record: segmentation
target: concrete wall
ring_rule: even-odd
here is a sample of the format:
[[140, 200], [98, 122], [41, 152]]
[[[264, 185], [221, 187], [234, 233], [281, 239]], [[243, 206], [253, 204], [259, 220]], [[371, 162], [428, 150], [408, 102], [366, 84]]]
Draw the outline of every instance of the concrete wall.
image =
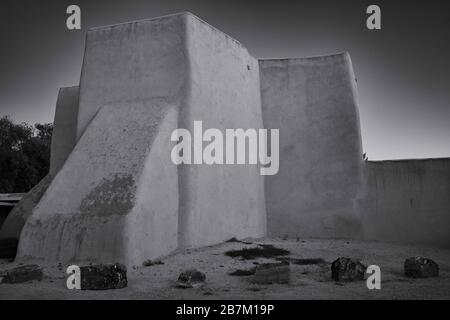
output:
[[[176, 212], [178, 207], [175, 167], [171, 165], [172, 173], [162, 184], [159, 180], [144, 181], [149, 175], [145, 169], [147, 160], [159, 151], [153, 149], [153, 144], [163, 131], [165, 138], [171, 138], [166, 129], [160, 128], [177, 124], [174, 120], [165, 121], [165, 117], [170, 114], [170, 106], [165, 104], [156, 105], [140, 102], [131, 104], [120, 104], [102, 107], [87, 129], [64, 165], [52, 182], [23, 229], [19, 243], [18, 256], [22, 258], [28, 257], [64, 261], [115, 262], [132, 263], [130, 259], [141, 259], [140, 263], [147, 258], [165, 253], [160, 247], [168, 247], [172, 250], [176, 248], [177, 217]], [[152, 161], [152, 169], [162, 173], [167, 171], [168, 161]], [[154, 199], [156, 191], [167, 195], [150, 204], [140, 205], [148, 199]], [[139, 255], [135, 252], [137, 241], [148, 248]], [[143, 232], [138, 232], [145, 224], [155, 224]], [[168, 224], [153, 223], [158, 220], [171, 220]], [[131, 222], [135, 229], [128, 227]], [[153, 112], [147, 112], [151, 106]], [[146, 217], [142, 223], [142, 216]]]
[[[189, 65], [191, 73], [190, 82], [189, 108], [181, 110], [179, 128], [188, 128], [192, 133], [194, 120], [202, 120], [204, 129], [218, 128], [224, 133], [227, 128], [259, 129], [263, 127], [260, 105], [259, 69], [257, 60], [250, 56], [245, 47], [235, 40], [192, 15], [187, 15], [187, 23]], [[215, 243], [235, 237], [260, 237], [266, 234], [266, 220], [264, 199], [263, 180], [257, 165], [188, 165], [180, 167], [180, 246], [196, 246]]]
[[[255, 128], [262, 127], [261, 113], [255, 112], [260, 105], [257, 61], [250, 57], [245, 49], [229, 38], [190, 14], [180, 14], [160, 18], [94, 29], [88, 32], [80, 86], [77, 130], [78, 142], [24, 227], [19, 244], [18, 257], [65, 261], [117, 262], [134, 265], [170, 252], [179, 247], [208, 245], [233, 237], [260, 236], [265, 235], [265, 219], [263, 183], [258, 166], [221, 166], [195, 165], [180, 168], [171, 162], [170, 155], [173, 144], [169, 138], [174, 128], [191, 128], [193, 120], [203, 120], [205, 127], [232, 128], [239, 126]], [[236, 82], [233, 87], [224, 86], [224, 81]]]
[[[258, 237], [266, 235], [284, 237], [359, 238], [427, 244], [448, 245], [449, 199], [449, 160], [373, 163], [363, 162], [357, 103], [355, 78], [348, 53], [315, 58], [256, 61], [238, 42], [190, 14], [184, 13], [158, 18], [93, 29], [88, 32], [80, 86], [60, 90], [55, 118], [55, 137], [52, 143], [51, 174], [27, 195], [10, 222], [6, 221], [0, 233], [0, 237], [20, 235], [18, 259], [34, 258], [75, 262], [121, 262], [131, 266], [166, 254], [180, 247], [194, 247], [212, 244], [234, 237]], [[202, 120], [204, 129], [280, 129], [280, 168], [277, 175], [262, 177], [258, 165], [176, 165], [171, 162], [171, 132], [178, 127], [193, 130], [194, 120]]]
[[354, 205], [361, 182], [362, 153], [359, 120], [356, 98], [356, 84], [349, 55], [345, 53], [336, 55], [313, 58], [272, 60], [260, 60], [263, 123], [266, 128], [280, 129], [280, 169], [277, 175], [266, 177], [265, 184], [266, 203], [268, 219], [268, 233], [272, 236], [305, 237], [344, 237], [357, 238], [361, 236], [360, 221]]
[[53, 132], [51, 146], [50, 175], [53, 176], [58, 172], [75, 146], [76, 140], [77, 121], [78, 109], [78, 101], [79, 89], [77, 85], [73, 87], [67, 87], [59, 89], [55, 112]]
[[80, 82], [80, 88], [77, 137], [79, 138], [98, 110], [104, 105], [122, 101], [131, 102], [158, 98], [172, 104], [178, 104], [185, 99], [188, 73], [186, 51], [186, 23], [184, 15], [172, 15], [164, 17], [92, 29], [88, 32], [86, 39], [86, 47]]
[[359, 209], [363, 218], [364, 234], [366, 239], [435, 246], [450, 247], [450, 159], [431, 159], [427, 160], [401, 160], [393, 161], [367, 162], [367, 188], [365, 197], [359, 203]]
[[[178, 200], [177, 169], [170, 161], [170, 132], [176, 128], [178, 110], [185, 99], [188, 78], [184, 14], [96, 29], [88, 31], [80, 85], [78, 119], [78, 142], [24, 227], [19, 243], [18, 258], [42, 258], [51, 260], [76, 261], [122, 262], [128, 264], [138, 264], [147, 259], [167, 253], [177, 247]], [[158, 179], [144, 180], [167, 172], [168, 178], [162, 183]], [[161, 199], [154, 198], [162, 193], [166, 194]], [[162, 147], [166, 152], [155, 150]]]

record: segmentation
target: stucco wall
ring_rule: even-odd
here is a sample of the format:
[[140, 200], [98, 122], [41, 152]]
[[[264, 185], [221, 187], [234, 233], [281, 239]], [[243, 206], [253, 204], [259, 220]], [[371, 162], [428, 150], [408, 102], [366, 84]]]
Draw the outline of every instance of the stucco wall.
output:
[[336, 55], [312, 58], [272, 60], [260, 60], [263, 123], [266, 128], [280, 129], [280, 169], [277, 175], [265, 177], [265, 191], [268, 220], [268, 232], [270, 236], [307, 237], [342, 237], [359, 238], [361, 233], [360, 222], [354, 205], [361, 182], [362, 154], [359, 121], [356, 98], [356, 84], [349, 55], [345, 53]]
[[[194, 120], [203, 120], [205, 128], [261, 128], [258, 64], [241, 45], [190, 14], [185, 13], [177, 15], [95, 29], [88, 32], [80, 86], [77, 128], [79, 140], [24, 227], [19, 244], [18, 257], [66, 261], [109, 262], [122, 262], [128, 265], [135, 265], [168, 253], [179, 247], [207, 245], [234, 237], [261, 236], [265, 234], [265, 219], [263, 181], [257, 166], [193, 165], [178, 168], [170, 159], [171, 150], [175, 143], [169, 138], [175, 128], [191, 128]], [[236, 82], [228, 87], [224, 82]]]
[[[210, 128], [218, 128], [224, 134], [226, 129], [244, 128], [262, 129], [262, 118], [260, 106], [259, 73], [258, 63], [240, 43], [192, 15], [187, 15], [187, 23], [189, 65], [191, 73], [190, 84], [189, 108], [180, 111], [180, 128], [187, 128], [193, 133], [193, 120], [203, 120], [203, 130]], [[180, 166], [180, 246], [195, 246], [215, 243], [235, 237], [258, 237], [266, 234], [266, 220], [264, 199], [263, 180], [258, 165], [215, 164], [211, 165], [204, 164]]]
[[129, 102], [160, 98], [170, 104], [179, 104], [185, 97], [188, 75], [186, 49], [186, 14], [178, 14], [163, 17], [91, 29], [87, 34], [85, 51], [80, 82], [80, 88], [77, 137], [79, 138], [97, 111], [104, 105], [124, 101]]
[[[20, 259], [29, 257], [63, 261], [114, 262], [132, 263], [141, 258], [140, 263], [147, 258], [144, 254], [152, 253], [156, 255], [164, 253], [161, 247], [176, 248], [177, 217], [175, 213], [178, 207], [176, 177], [176, 168], [172, 166], [172, 179], [166, 179], [163, 184], [159, 180], [144, 181], [149, 178], [145, 169], [146, 161], [159, 151], [153, 149], [153, 145], [160, 135], [165, 133], [164, 139], [170, 138], [165, 127], [170, 126], [175, 127], [176, 120], [165, 120], [172, 106], [140, 103], [120, 104], [102, 107], [85, 132], [27, 221], [21, 235], [18, 252]], [[167, 172], [168, 161], [152, 161], [153, 171]], [[160, 194], [163, 189], [166, 196], [145, 206], [137, 205], [149, 198], [154, 200], [155, 194]], [[136, 236], [138, 241], [147, 246], [147, 251], [133, 252], [141, 248], [136, 246]], [[155, 226], [139, 233], [144, 223]], [[164, 225], [157, 220], [172, 220]], [[134, 229], [128, 227], [132, 218]], [[151, 106], [153, 112], [147, 112]]]
[[51, 146], [50, 171], [50, 175], [53, 176], [57, 173], [75, 146], [76, 140], [77, 121], [78, 109], [78, 101], [79, 89], [77, 85], [73, 87], [65, 87], [60, 89], [58, 95], [55, 112], [54, 123]]
[[187, 84], [189, 77], [187, 67], [185, 15], [176, 15], [154, 19], [88, 30], [80, 87], [77, 130], [78, 142], [26, 224], [20, 238], [18, 253], [18, 258], [42, 258], [50, 260], [77, 261], [121, 262], [127, 264], [139, 264], [146, 260], [169, 252], [177, 248], [178, 198], [177, 167], [170, 162], [170, 133], [177, 127], [179, 106], [185, 101]]
[[450, 159], [431, 159], [427, 160], [407, 160], [366, 162], [367, 176], [367, 194], [360, 202], [359, 209], [363, 218], [364, 233], [365, 239], [446, 247], [450, 247]]
[[[27, 202], [17, 206], [18, 217], [8, 231], [18, 236], [24, 225], [19, 244], [18, 258], [41, 258], [49, 260], [99, 262], [120, 262], [133, 266], [168, 253], [180, 247], [194, 247], [212, 244], [234, 237], [272, 236], [369, 239], [448, 246], [449, 205], [450, 197], [449, 160], [409, 161], [373, 163], [363, 161], [357, 104], [357, 88], [348, 53], [314, 58], [272, 60], [255, 60], [240, 43], [188, 13], [92, 29], [88, 32], [80, 86], [60, 90], [55, 118], [55, 138], [52, 143], [52, 171], [55, 177], [49, 176], [24, 198]], [[170, 158], [172, 147], [171, 132], [178, 127], [193, 130], [193, 121], [203, 121], [203, 129], [280, 129], [280, 167], [277, 175], [261, 177], [258, 165], [174, 165]]]

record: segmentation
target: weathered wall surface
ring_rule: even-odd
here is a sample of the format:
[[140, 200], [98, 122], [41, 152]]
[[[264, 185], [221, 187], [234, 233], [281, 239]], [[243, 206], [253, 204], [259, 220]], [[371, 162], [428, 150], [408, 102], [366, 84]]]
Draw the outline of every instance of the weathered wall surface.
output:
[[[154, 180], [146, 183], [151, 183], [153, 187], [144, 189], [149, 193], [142, 196], [140, 187], [147, 175], [144, 171], [147, 159], [154, 153], [153, 144], [160, 134], [160, 127], [177, 124], [173, 120], [165, 122], [165, 118], [170, 112], [171, 106], [165, 104], [157, 105], [153, 103], [149, 104], [142, 103], [120, 104], [102, 107], [51, 184], [28, 220], [22, 232], [19, 245], [18, 256], [65, 261], [83, 261], [98, 262], [111, 261], [129, 262], [128, 255], [133, 256], [135, 237], [155, 252], [161, 254], [160, 246], [176, 247], [177, 216], [172, 212], [178, 208], [177, 196], [162, 199], [147, 206], [136, 207], [136, 203], [145, 201], [145, 197], [154, 199], [154, 191], [160, 188], [169, 195], [177, 192], [176, 179], [168, 179], [161, 184]], [[158, 228], [161, 224], [155, 222], [155, 228], [138, 233], [138, 228], [142, 226], [141, 215], [146, 215], [146, 223], [151, 224], [159, 219], [172, 219], [164, 228]], [[166, 172], [167, 161], [156, 161], [152, 164], [156, 171]], [[138, 219], [134, 225], [137, 230], [129, 229], [127, 219]], [[171, 168], [176, 173], [176, 167]], [[151, 107], [153, 112], [148, 112]]]
[[363, 219], [364, 235], [365, 239], [446, 247], [450, 247], [450, 159], [431, 159], [427, 160], [406, 160], [367, 162], [367, 194], [359, 203], [359, 209]]
[[[188, 15], [187, 25], [189, 64], [191, 70], [189, 108], [180, 112], [180, 128], [187, 128], [193, 133], [193, 120], [203, 120], [203, 130], [210, 128], [219, 128], [223, 134], [227, 128], [259, 129], [263, 127], [260, 105], [259, 72], [257, 60], [250, 56], [246, 49], [235, 40], [192, 15]], [[236, 237], [258, 237], [266, 234], [266, 225], [263, 182], [258, 165], [189, 165], [180, 167], [180, 246], [196, 246], [210, 244]]]
[[266, 177], [265, 184], [266, 203], [268, 219], [268, 234], [274, 236], [305, 237], [347, 237], [356, 238], [360, 236], [360, 221], [354, 205], [361, 182], [362, 149], [361, 144], [359, 121], [356, 99], [356, 85], [349, 54], [336, 55], [313, 58], [273, 60], [260, 60], [263, 123], [266, 128], [280, 129], [280, 169], [277, 175]]
[[50, 175], [53, 176], [58, 172], [75, 146], [76, 140], [77, 121], [78, 109], [78, 101], [79, 89], [77, 85], [73, 87], [65, 87], [60, 89], [58, 95], [56, 106], [51, 146]]
[[[130, 265], [140, 264], [145, 260], [169, 253], [178, 247], [207, 245], [233, 237], [261, 236], [265, 234], [265, 219], [263, 183], [257, 166], [223, 166], [193, 165], [178, 168], [170, 159], [171, 150], [174, 145], [169, 138], [175, 128], [191, 128], [193, 120], [203, 120], [205, 128], [262, 127], [261, 113], [254, 111], [259, 109], [259, 96], [258, 65], [239, 44], [189, 14], [181, 14], [91, 30], [88, 34], [80, 86], [78, 117], [78, 142], [24, 227], [19, 244], [18, 258], [39, 258], [64, 261], [113, 262], [118, 261]], [[228, 81], [237, 82], [230, 89], [223, 84]]]
[[[55, 138], [52, 142], [51, 174], [32, 190], [13, 211], [0, 232], [0, 237], [20, 237], [18, 257], [81, 262], [120, 262], [133, 266], [168, 253], [180, 247], [194, 247], [212, 244], [234, 237], [263, 237], [267, 230], [270, 236], [360, 238], [448, 246], [449, 242], [450, 160], [408, 161], [374, 163], [363, 161], [356, 96], [356, 85], [349, 54], [304, 59], [254, 60], [238, 42], [190, 14], [184, 13], [159, 18], [93, 29], [88, 32], [80, 86], [60, 89], [55, 119]], [[192, 130], [195, 120], [203, 121], [203, 129], [280, 129], [280, 170], [275, 176], [261, 176], [258, 165], [217, 165], [197, 164], [176, 166], [170, 159], [172, 147], [171, 134], [176, 127]]]
[[79, 138], [97, 111], [104, 105], [119, 102], [143, 101], [149, 99], [159, 99], [174, 105], [185, 99], [188, 72], [187, 68], [186, 45], [186, 19], [184, 14], [178, 14], [149, 20], [145, 20], [105, 27], [91, 29], [87, 34], [85, 55], [83, 61], [80, 88], [77, 137]]
[[[147, 259], [167, 253], [177, 247], [178, 215], [178, 190], [177, 167], [170, 162], [170, 132], [177, 127], [179, 104], [185, 100], [188, 77], [187, 66], [185, 16], [180, 15], [166, 17], [94, 29], [88, 32], [80, 86], [78, 118], [78, 142], [24, 227], [19, 244], [18, 258], [42, 258], [51, 260], [76, 261], [122, 262], [128, 264], [138, 264]], [[168, 179], [157, 180], [161, 175]]]

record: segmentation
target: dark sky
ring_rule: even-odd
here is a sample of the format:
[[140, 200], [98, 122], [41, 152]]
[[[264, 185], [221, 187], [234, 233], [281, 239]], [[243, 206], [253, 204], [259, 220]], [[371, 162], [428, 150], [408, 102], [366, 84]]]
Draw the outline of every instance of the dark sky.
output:
[[[79, 81], [86, 30], [91, 27], [159, 16], [184, 11], [189, 11], [240, 41], [256, 58], [304, 57], [348, 51], [352, 58], [358, 82], [363, 147], [371, 160], [407, 158], [450, 157], [450, 8], [449, 1], [319, 1], [264, 1], [172, 0], [80, 1], [39, 1], [1, 0], [0, 6], [0, 116], [9, 115], [16, 121], [37, 122], [52, 122], [58, 87], [76, 85]], [[378, 4], [382, 11], [382, 30], [370, 31], [365, 28], [366, 9], [369, 4]], [[66, 29], [66, 7], [71, 4], [80, 5], [82, 12], [82, 31], [70, 31]]]

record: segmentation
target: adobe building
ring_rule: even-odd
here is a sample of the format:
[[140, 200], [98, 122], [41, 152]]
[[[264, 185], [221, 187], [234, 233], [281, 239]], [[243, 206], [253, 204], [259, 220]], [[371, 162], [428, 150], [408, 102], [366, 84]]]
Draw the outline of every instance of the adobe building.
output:
[[[450, 159], [389, 161], [375, 162], [363, 160], [355, 75], [348, 53], [309, 58], [257, 60], [237, 41], [188, 12], [157, 18], [91, 29], [87, 33], [86, 46], [79, 86], [60, 89], [56, 106], [50, 174], [27, 194], [7, 218], [0, 232], [0, 238], [20, 238], [17, 258], [72, 262], [120, 262], [130, 266], [171, 253], [176, 249], [216, 244], [231, 238], [259, 237], [340, 238], [375, 240], [450, 247]], [[172, 149], [171, 133], [178, 128], [192, 129], [194, 120], [202, 120], [205, 127], [224, 130], [228, 128], [280, 129], [280, 167], [277, 175], [261, 176], [257, 165], [174, 165], [169, 157]]]

